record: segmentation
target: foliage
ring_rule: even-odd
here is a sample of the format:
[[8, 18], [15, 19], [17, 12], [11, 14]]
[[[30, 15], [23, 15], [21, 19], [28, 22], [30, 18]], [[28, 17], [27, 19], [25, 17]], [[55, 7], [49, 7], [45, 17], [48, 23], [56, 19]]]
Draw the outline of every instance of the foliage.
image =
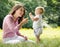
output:
[[29, 19], [28, 23], [23, 26], [25, 29], [25, 27], [28, 28], [32, 28], [32, 22], [29, 17], [29, 12], [32, 12], [34, 16], [34, 11], [37, 6], [42, 6], [46, 9], [45, 10], [43, 17], [43, 21], [44, 20], [48, 22], [45, 24], [53, 25], [53, 27], [58, 26], [60, 26], [60, 0], [0, 0], [0, 28], [2, 28], [2, 23], [4, 18], [9, 12], [14, 4], [19, 3], [25, 4], [24, 5], [26, 9], [26, 13], [25, 17], [28, 17]]

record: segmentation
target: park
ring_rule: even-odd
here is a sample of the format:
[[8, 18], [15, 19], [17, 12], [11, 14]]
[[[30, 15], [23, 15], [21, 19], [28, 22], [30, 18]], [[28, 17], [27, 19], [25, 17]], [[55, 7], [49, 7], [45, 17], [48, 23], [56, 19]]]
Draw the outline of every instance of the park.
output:
[[[0, 3], [0, 47], [60, 47], [60, 12], [59, 14], [60, 10], [60, 0], [1, 0]], [[22, 35], [26, 35], [28, 38], [29, 39], [33, 41], [37, 40], [35, 38], [34, 31], [32, 27], [33, 22], [32, 21], [29, 16], [29, 14], [31, 11], [34, 16], [35, 7], [36, 8], [38, 6], [43, 6], [45, 10], [45, 11], [42, 17], [43, 17], [43, 23], [44, 27], [43, 25], [43, 31], [40, 38], [41, 38], [40, 43], [37, 44], [36, 42], [34, 43], [29, 43], [25, 42], [27, 43], [23, 42], [25, 43], [10, 44], [4, 44], [3, 41], [3, 37], [2, 39], [3, 33], [3, 28], [2, 30], [3, 21], [4, 17], [8, 14], [11, 9], [15, 4], [23, 4], [26, 10], [26, 12], [24, 18], [27, 18], [28, 16], [28, 22], [25, 24], [23, 26], [19, 31]]]

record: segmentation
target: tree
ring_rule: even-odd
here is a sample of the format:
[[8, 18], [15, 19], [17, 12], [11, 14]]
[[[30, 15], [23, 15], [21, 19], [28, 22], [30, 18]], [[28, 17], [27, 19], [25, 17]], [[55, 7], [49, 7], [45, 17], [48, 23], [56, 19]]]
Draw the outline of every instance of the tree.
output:
[[30, 20], [29, 13], [32, 12], [34, 16], [35, 7], [36, 8], [38, 6], [43, 6], [45, 8], [45, 12], [43, 16], [44, 21], [46, 21], [46, 23], [52, 26], [60, 26], [60, 0], [0, 0], [0, 28], [2, 28], [2, 24], [4, 17], [8, 14], [14, 4], [15, 5], [17, 2], [19, 4], [20, 3], [24, 4], [26, 11], [25, 17], [28, 17], [29, 20], [28, 23], [23, 26], [25, 29], [25, 27], [30, 28], [32, 28], [32, 21]]

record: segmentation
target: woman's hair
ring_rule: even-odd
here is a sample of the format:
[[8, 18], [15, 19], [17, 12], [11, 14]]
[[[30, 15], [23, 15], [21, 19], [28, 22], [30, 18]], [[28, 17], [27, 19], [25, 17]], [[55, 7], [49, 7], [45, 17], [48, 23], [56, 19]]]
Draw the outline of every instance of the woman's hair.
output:
[[23, 6], [19, 4], [18, 4], [14, 6], [13, 7], [9, 13], [9, 14], [14, 15], [16, 11], [17, 10], [22, 7], [24, 8], [24, 13], [21, 18], [20, 16], [18, 20], [18, 25], [23, 19], [24, 14], [25, 16], [25, 10], [24, 6]]

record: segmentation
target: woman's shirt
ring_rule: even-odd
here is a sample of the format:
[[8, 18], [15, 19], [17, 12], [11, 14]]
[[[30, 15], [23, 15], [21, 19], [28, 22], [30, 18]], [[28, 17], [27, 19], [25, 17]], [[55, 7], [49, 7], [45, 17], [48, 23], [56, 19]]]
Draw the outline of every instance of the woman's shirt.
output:
[[12, 15], [8, 15], [4, 18], [3, 23], [3, 38], [14, 37], [16, 35], [20, 35], [19, 33], [19, 29], [18, 20], [17, 18], [15, 22], [14, 19], [14, 17]]

